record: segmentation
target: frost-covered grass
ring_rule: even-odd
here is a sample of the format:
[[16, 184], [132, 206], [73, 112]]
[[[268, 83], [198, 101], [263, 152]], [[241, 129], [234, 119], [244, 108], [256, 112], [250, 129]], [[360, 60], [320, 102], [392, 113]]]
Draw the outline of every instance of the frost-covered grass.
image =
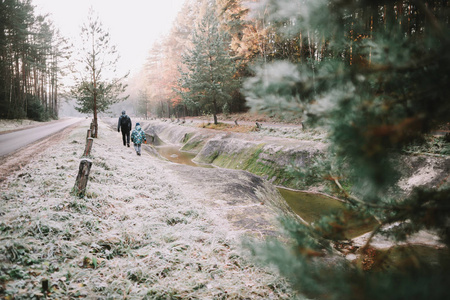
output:
[[70, 194], [77, 174], [80, 157], [84, 149], [87, 126], [87, 122], [71, 132], [63, 143], [51, 147], [1, 184], [0, 213], [0, 296], [8, 299], [27, 299], [46, 295], [52, 299], [65, 299], [83, 297], [90, 299], [275, 299], [290, 298], [289, 290], [284, 283], [273, 271], [252, 265], [239, 247], [240, 242], [216, 215], [173, 185], [166, 176], [163, 164], [145, 153], [138, 157], [132, 148], [122, 147], [120, 134], [111, 130], [106, 124], [100, 123], [99, 138], [95, 139], [92, 154], [93, 165], [85, 197], [80, 199]]
[[6, 119], [0, 119], [0, 132], [6, 131], [19, 129], [25, 127], [32, 125], [41, 124], [41, 122], [34, 121], [32, 120], [23, 119], [15, 120], [17, 119], [12, 120]]
[[260, 129], [253, 132], [262, 136], [268, 136], [284, 138], [296, 139], [301, 140], [323, 142], [327, 142], [327, 138], [328, 136], [326, 131], [322, 129], [307, 129], [305, 130], [300, 127], [285, 126], [272, 126], [268, 125], [268, 126], [263, 125]]

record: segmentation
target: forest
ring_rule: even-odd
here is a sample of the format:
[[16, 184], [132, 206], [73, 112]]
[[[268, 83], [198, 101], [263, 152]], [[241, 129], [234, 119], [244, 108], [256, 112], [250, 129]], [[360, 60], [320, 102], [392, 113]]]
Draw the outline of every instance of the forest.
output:
[[31, 1], [4, 0], [0, 4], [0, 118], [11, 119], [22, 119], [27, 118], [40, 121], [58, 117], [60, 79], [64, 73], [63, 65], [67, 65], [68, 53], [68, 45], [60, 35], [47, 16], [36, 15]]
[[[136, 89], [132, 98], [136, 114], [143, 116], [172, 117], [241, 112], [248, 110], [248, 98], [244, 91], [244, 82], [255, 75], [257, 68], [279, 61], [288, 61], [299, 66], [307, 66], [312, 73], [316, 94], [322, 82], [315, 76], [320, 64], [329, 60], [336, 60], [350, 69], [354, 66], [373, 66], [382, 46], [374, 39], [382, 39], [392, 49], [388, 59], [406, 60], [402, 56], [409, 48], [401, 49], [401, 43], [424, 41], [430, 31], [426, 27], [441, 26], [442, 35], [448, 27], [448, 1], [321, 1], [316, 3], [315, 8], [323, 6], [338, 8], [314, 14], [308, 9], [302, 12], [302, 6], [308, 8], [308, 1], [295, 1], [279, 3], [275, 1], [208, 0], [186, 0], [173, 25], [171, 31], [150, 49], [147, 61], [140, 75], [144, 79], [138, 84], [128, 83]], [[0, 118], [29, 118], [39, 120], [58, 117], [58, 107], [67, 88], [63, 86], [62, 79], [70, 73], [68, 66], [73, 50], [73, 45], [61, 36], [48, 16], [36, 15], [32, 1], [5, 0], [1, 2], [0, 72]], [[305, 20], [313, 21], [307, 29]], [[287, 10], [298, 12], [287, 16]], [[427, 45], [433, 52], [436, 45]], [[397, 37], [389, 35], [394, 29]], [[306, 19], [305, 12], [311, 14]]]
[[[414, 45], [401, 49], [401, 43], [417, 42], [426, 38], [427, 26], [441, 25], [443, 31], [448, 29], [448, 1], [318, 1], [311, 10], [307, 9], [310, 1], [293, 1], [289, 2], [224, 0], [209, 1], [199, 0], [188, 0], [184, 5], [173, 25], [172, 31], [150, 50], [144, 74], [146, 81], [135, 100], [139, 113], [161, 117], [239, 112], [247, 110], [248, 104], [242, 88], [246, 79], [251, 78], [260, 66], [268, 66], [277, 61], [288, 61], [299, 66], [307, 66], [314, 76], [321, 63], [331, 60], [339, 61], [344, 68], [373, 66], [382, 47], [375, 39], [382, 39], [391, 52], [387, 59], [398, 59], [404, 62], [408, 55], [402, 58], [403, 52]], [[315, 93], [321, 84], [320, 78], [314, 78]], [[329, 7], [325, 12], [313, 11], [322, 6]], [[388, 36], [394, 29], [396, 36]], [[306, 28], [306, 20], [312, 21]], [[287, 10], [295, 12], [288, 16]], [[216, 102], [213, 95], [218, 95]], [[219, 55], [218, 48], [223, 50]], [[383, 68], [382, 63], [377, 66]]]

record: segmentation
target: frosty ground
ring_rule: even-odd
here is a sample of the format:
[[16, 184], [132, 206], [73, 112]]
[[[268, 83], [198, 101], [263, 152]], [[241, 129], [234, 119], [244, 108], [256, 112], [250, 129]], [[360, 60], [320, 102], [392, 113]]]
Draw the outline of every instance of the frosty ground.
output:
[[27, 128], [27, 127], [32, 126], [36, 126], [43, 123], [41, 123], [36, 121], [24, 119], [25, 120], [7, 120], [4, 119], [0, 120], [0, 132], [5, 132], [10, 131]]
[[[243, 239], [277, 233], [275, 222], [253, 218], [251, 223], [242, 224], [227, 217], [235, 204], [224, 196], [225, 188], [218, 183], [213, 187], [219, 189], [215, 197], [212, 190], [200, 190], [202, 177], [211, 183], [212, 171], [202, 170], [194, 187], [188, 177], [195, 172], [187, 166], [178, 166], [159, 160], [146, 152], [138, 157], [132, 148], [122, 147], [121, 135], [104, 123], [100, 123], [99, 138], [95, 139], [92, 154], [93, 165], [85, 198], [77, 198], [71, 194], [80, 161], [85, 145], [86, 133], [90, 121], [85, 120], [53, 142], [40, 146], [46, 150], [27, 154], [28, 163], [14, 171], [1, 183], [0, 228], [1, 235], [0, 244], [0, 296], [9, 299], [25, 299], [45, 296], [57, 299], [82, 297], [93, 299], [280, 299], [292, 297], [289, 288], [274, 270], [254, 265], [241, 245]], [[255, 214], [276, 215], [276, 210], [264, 204], [268, 197], [248, 188], [255, 178], [242, 171], [218, 172], [219, 176], [230, 176], [240, 183], [233, 197], [242, 197], [248, 211], [255, 210]], [[265, 195], [270, 195], [271, 189], [260, 182]], [[259, 224], [265, 231], [258, 234], [254, 224]], [[219, 205], [232, 205], [227, 209], [218, 209]]]

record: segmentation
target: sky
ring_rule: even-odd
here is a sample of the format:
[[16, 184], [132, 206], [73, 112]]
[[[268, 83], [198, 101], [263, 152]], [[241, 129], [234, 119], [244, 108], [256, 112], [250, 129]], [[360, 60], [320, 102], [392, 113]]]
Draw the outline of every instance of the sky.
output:
[[81, 26], [87, 19], [88, 11], [91, 6], [97, 14], [104, 27], [110, 34], [112, 43], [117, 46], [121, 58], [118, 67], [118, 77], [123, 75], [129, 70], [132, 76], [137, 74], [144, 64], [148, 53], [154, 42], [168, 33], [176, 16], [185, 0], [129, 0], [123, 1], [101, 0], [32, 0], [38, 14], [50, 14], [49, 18], [54, 21], [55, 27], [59, 28], [63, 36], [76, 40], [81, 31]]

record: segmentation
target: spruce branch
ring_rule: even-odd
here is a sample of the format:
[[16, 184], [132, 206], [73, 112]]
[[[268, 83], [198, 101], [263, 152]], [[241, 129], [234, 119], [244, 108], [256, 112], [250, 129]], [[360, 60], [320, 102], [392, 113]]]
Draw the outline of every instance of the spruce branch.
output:
[[363, 251], [369, 247], [370, 243], [374, 237], [385, 224], [384, 223], [379, 221], [379, 223], [372, 231], [366, 242], [362, 248], [360, 249]]
[[343, 193], [346, 199], [346, 200], [350, 200], [347, 202], [353, 205], [356, 205], [356, 203], [361, 204], [361, 205], [373, 208], [385, 209], [389, 209], [389, 207], [383, 205], [379, 205], [372, 203], [368, 203], [354, 196], [349, 194], [342, 186], [339, 181], [337, 177], [331, 176], [332, 179], [333, 177], [333, 181], [336, 185]]
[[413, 151], [403, 150], [404, 153], [416, 156], [422, 155], [436, 157], [445, 158], [449, 158], [450, 156], [450, 155], [438, 154], [431, 153], [425, 152], [417, 152]]

